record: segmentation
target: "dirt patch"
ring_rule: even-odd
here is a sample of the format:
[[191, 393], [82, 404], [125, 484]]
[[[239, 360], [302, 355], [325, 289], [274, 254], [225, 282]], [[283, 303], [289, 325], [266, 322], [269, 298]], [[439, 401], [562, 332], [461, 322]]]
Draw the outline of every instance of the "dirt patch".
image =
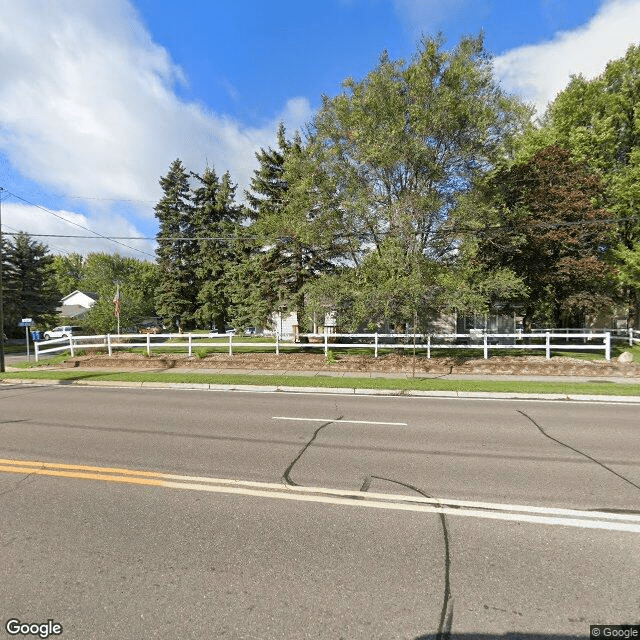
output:
[[416, 375], [430, 374], [545, 375], [561, 376], [616, 377], [640, 377], [640, 365], [633, 363], [621, 363], [617, 361], [590, 361], [565, 357], [556, 357], [548, 360], [543, 356], [495, 356], [486, 360], [475, 358], [435, 358], [415, 357], [415, 364], [412, 357], [393, 354], [376, 358], [370, 355], [338, 355], [335, 362], [330, 362], [321, 354], [299, 353], [276, 354], [270, 353], [210, 354], [203, 358], [181, 354], [147, 356], [142, 354], [116, 353], [111, 356], [96, 354], [76, 357], [67, 361], [67, 367], [91, 367], [125, 369], [170, 369], [175, 368], [206, 369], [289, 371], [313, 371], [403, 373], [415, 371]]

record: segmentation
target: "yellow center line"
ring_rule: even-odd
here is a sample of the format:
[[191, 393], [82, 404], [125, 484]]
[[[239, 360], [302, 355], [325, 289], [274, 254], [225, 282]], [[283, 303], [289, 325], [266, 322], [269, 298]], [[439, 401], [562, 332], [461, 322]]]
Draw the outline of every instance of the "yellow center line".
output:
[[[569, 526], [640, 533], [640, 518], [634, 514], [614, 514], [533, 506], [488, 504], [468, 501], [437, 499], [419, 499], [405, 495], [367, 493], [319, 487], [292, 487], [282, 484], [253, 482], [238, 480], [188, 476], [117, 468], [22, 460], [0, 459], [0, 473], [35, 475], [161, 487], [175, 489], [201, 491], [358, 507], [429, 513], [439, 513], [455, 516], [525, 522], [536, 524]], [[514, 509], [529, 513], [516, 513]]]
[[115, 473], [123, 475], [143, 476], [152, 477], [160, 477], [164, 475], [160, 472], [132, 470], [121, 468], [100, 467], [85, 465], [79, 465], [60, 463], [56, 463], [40, 461], [17, 460], [11, 459], [0, 459], [0, 465], [20, 465], [26, 467], [38, 467], [50, 469], [60, 469], [82, 471], [90, 471], [104, 473]]
[[111, 474], [92, 473], [79, 471], [67, 471], [52, 469], [40, 466], [27, 466], [21, 467], [17, 465], [10, 465], [8, 466], [0, 465], [0, 472], [20, 474], [25, 473], [31, 475], [40, 475], [58, 477], [115, 482], [156, 486], [165, 486], [166, 481], [157, 479], [131, 476], [122, 476]]

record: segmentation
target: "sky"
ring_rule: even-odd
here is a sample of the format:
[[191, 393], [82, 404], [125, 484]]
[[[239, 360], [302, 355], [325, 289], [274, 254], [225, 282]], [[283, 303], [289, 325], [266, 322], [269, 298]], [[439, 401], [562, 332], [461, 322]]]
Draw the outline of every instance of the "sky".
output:
[[[219, 175], [228, 170], [242, 195], [256, 166], [255, 151], [274, 145], [279, 121], [291, 132], [302, 129], [320, 106], [322, 95], [337, 96], [346, 77], [364, 78], [386, 49], [391, 58], [411, 60], [421, 37], [443, 33], [446, 48], [453, 48], [462, 36], [484, 33], [486, 49], [494, 56], [495, 74], [503, 88], [535, 106], [539, 115], [575, 73], [591, 78], [601, 73], [609, 60], [622, 57], [629, 46], [640, 42], [640, 0], [318, 0], [71, 0], [0, 0], [0, 173], [2, 233], [27, 231], [56, 253], [104, 251], [153, 260], [157, 224], [152, 208], [161, 196], [159, 180], [176, 157], [191, 171], [199, 172], [212, 165]], [[67, 235], [90, 236], [86, 238], [50, 237]]]

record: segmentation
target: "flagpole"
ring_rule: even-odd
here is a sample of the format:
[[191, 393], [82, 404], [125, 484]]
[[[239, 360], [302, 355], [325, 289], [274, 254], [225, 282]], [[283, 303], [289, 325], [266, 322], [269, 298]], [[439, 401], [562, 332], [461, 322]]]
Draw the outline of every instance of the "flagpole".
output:
[[118, 281], [116, 293], [113, 300], [114, 306], [114, 314], [117, 319], [117, 335], [120, 336], [120, 315], [121, 299], [119, 289], [119, 283]]

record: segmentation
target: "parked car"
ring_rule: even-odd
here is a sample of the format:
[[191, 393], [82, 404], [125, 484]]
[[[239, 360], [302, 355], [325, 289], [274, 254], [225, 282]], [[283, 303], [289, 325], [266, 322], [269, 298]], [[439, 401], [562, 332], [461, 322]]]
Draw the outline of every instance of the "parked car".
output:
[[76, 326], [59, 326], [44, 332], [44, 339], [46, 340], [58, 338], [67, 338], [74, 335], [82, 334], [84, 331], [82, 327]]

